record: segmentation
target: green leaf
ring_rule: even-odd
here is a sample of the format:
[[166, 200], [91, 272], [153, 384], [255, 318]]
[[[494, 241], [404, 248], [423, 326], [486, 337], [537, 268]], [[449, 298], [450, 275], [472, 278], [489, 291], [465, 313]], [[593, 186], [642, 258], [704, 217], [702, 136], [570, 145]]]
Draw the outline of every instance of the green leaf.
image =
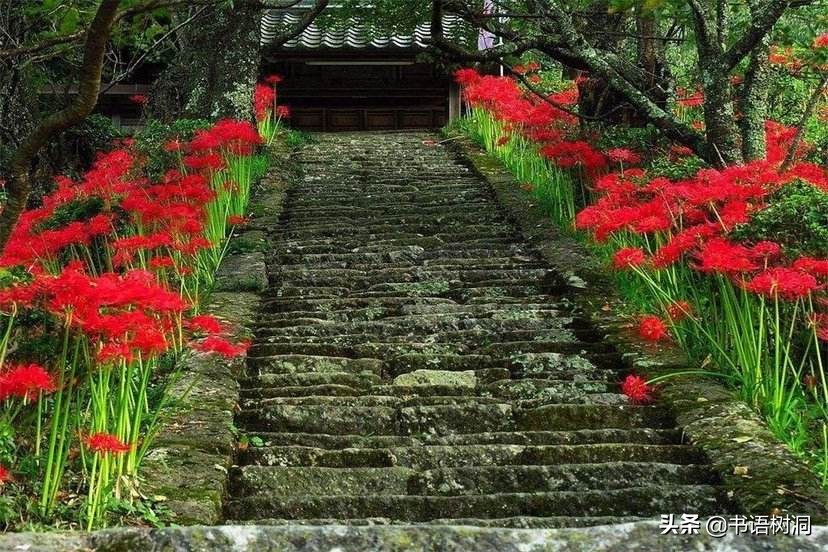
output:
[[59, 29], [61, 34], [69, 34], [73, 33], [77, 30], [80, 17], [79, 11], [75, 8], [70, 8], [66, 13], [60, 23]]

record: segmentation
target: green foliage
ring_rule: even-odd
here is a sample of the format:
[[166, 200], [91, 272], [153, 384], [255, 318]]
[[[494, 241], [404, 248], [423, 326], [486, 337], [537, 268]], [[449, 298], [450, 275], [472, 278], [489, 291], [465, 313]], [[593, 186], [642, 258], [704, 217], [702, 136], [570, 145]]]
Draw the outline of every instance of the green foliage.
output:
[[648, 169], [648, 174], [654, 177], [662, 176], [674, 180], [679, 180], [688, 179], [694, 176], [698, 171], [706, 166], [706, 162], [695, 156], [689, 156], [674, 160], [670, 159], [667, 155], [661, 154], [651, 160]]
[[782, 244], [791, 255], [810, 255], [822, 258], [828, 257], [828, 194], [809, 184], [801, 181], [784, 187], [773, 195], [767, 208], [755, 214], [749, 223], [739, 226], [732, 234], [736, 239], [756, 242], [766, 240], [771, 240]]
[[300, 148], [313, 142], [313, 137], [309, 134], [305, 132], [289, 129], [284, 134], [284, 138], [285, 144], [291, 148]]
[[58, 229], [64, 227], [69, 223], [77, 221], [85, 221], [100, 213], [103, 208], [103, 203], [101, 199], [97, 197], [86, 197], [77, 199], [58, 206], [51, 217], [38, 224], [39, 231]]

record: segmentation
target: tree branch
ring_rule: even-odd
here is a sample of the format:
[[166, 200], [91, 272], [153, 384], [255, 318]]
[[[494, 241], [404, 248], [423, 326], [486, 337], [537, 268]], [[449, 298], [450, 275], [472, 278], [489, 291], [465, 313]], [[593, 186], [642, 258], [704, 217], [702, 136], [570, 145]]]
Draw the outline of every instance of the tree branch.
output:
[[0, 252], [4, 248], [19, 217], [25, 208], [31, 188], [30, 169], [33, 161], [40, 150], [59, 133], [79, 123], [91, 113], [97, 102], [105, 53], [110, 34], [117, 17], [120, 0], [102, 0], [86, 34], [83, 59], [79, 77], [78, 93], [67, 107], [42, 120], [24, 140], [14, 153], [11, 162], [11, 178], [7, 185], [8, 199], [0, 215]]

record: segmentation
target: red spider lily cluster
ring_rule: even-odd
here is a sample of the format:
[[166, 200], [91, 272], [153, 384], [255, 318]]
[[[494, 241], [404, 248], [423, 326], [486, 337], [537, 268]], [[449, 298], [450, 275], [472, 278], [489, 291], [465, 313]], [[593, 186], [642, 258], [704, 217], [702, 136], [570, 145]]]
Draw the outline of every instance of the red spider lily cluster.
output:
[[[86, 450], [109, 458], [91, 464], [89, 512], [90, 525], [101, 516], [104, 497], [122, 476], [134, 475], [138, 464], [138, 443], [147, 427], [142, 420], [148, 418], [147, 388], [162, 356], [179, 354], [186, 348], [229, 358], [244, 354], [249, 344], [232, 342], [218, 319], [198, 314], [199, 292], [210, 283], [229, 231], [244, 222], [244, 210], [250, 187], [250, 159], [263, 141], [256, 128], [246, 121], [222, 120], [185, 141], [174, 139], [163, 147], [176, 159], [161, 178], [149, 179], [143, 156], [129, 144], [101, 154], [81, 179], [57, 178], [55, 189], [38, 207], [24, 212], [0, 258], [0, 272], [17, 275], [0, 287], [0, 399], [37, 403], [37, 435], [31, 440], [43, 470], [41, 509], [45, 515], [52, 509], [60, 487], [72, 435], [86, 434], [82, 441]], [[37, 365], [15, 355], [12, 341], [47, 332], [56, 327], [65, 334], [55, 356]], [[40, 427], [49, 432], [48, 448], [41, 448]], [[42, 321], [31, 328], [18, 321], [22, 319]]]
[[279, 75], [268, 75], [254, 87], [253, 108], [259, 132], [269, 145], [278, 131], [281, 121], [291, 119], [291, 112], [289, 107], [285, 105], [277, 105], [278, 95], [277, 86], [284, 79]]
[[[743, 237], [737, 232], [770, 206], [779, 190], [797, 182], [828, 192], [828, 170], [803, 160], [813, 147], [803, 140], [791, 154], [797, 131], [773, 121], [766, 121], [766, 159], [723, 169], [703, 169], [685, 180], [671, 180], [651, 173], [644, 154], [622, 147], [601, 151], [569, 112], [578, 99], [576, 85], [540, 100], [524, 91], [515, 79], [484, 75], [467, 68], [454, 74], [471, 109], [465, 128], [516, 173], [524, 189], [549, 202], [538, 190], [545, 189], [573, 208], [547, 208], [559, 223], [588, 232], [602, 248], [608, 248], [621, 285], [650, 311], [637, 318], [637, 332], [643, 341], [660, 342], [672, 338], [695, 354], [701, 353], [700, 363], [711, 362], [725, 376], [739, 383], [742, 396], [774, 422], [781, 437], [792, 434], [785, 404], [810, 404], [828, 419], [828, 383], [824, 360], [828, 330], [828, 259], [792, 254], [797, 245]], [[699, 89], [678, 91], [676, 113], [701, 130], [704, 124], [691, 118], [700, 114], [705, 98]], [[641, 376], [628, 376], [620, 387], [633, 404], [645, 404], [653, 400], [652, 387]], [[679, 162], [694, 154], [688, 147], [673, 144], [662, 153], [668, 161]], [[789, 52], [776, 51], [771, 60], [800, 70], [805, 64]], [[582, 189], [585, 206], [576, 213], [573, 189]], [[824, 34], [814, 42], [815, 58], [828, 46]], [[794, 162], [782, 168], [789, 155]], [[818, 64], [809, 62], [809, 69], [819, 69]]]

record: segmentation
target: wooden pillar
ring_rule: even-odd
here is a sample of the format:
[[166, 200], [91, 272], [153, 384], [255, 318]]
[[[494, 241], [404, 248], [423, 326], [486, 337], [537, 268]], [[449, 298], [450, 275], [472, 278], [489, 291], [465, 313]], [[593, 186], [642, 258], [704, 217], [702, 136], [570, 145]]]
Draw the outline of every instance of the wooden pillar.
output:
[[460, 117], [462, 108], [461, 99], [460, 88], [458, 84], [453, 81], [449, 86], [449, 103], [448, 118], [449, 122], [452, 122]]

